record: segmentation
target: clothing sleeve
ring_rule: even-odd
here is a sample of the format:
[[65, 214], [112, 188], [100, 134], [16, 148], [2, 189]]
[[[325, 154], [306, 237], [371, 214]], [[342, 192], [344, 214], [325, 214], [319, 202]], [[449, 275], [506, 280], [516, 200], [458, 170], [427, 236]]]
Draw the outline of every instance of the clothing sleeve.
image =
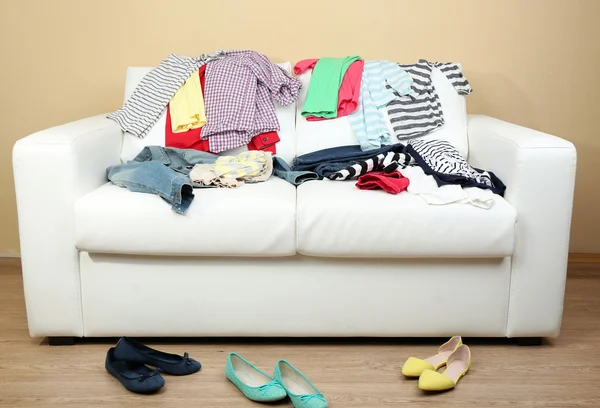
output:
[[303, 73], [309, 69], [314, 69], [315, 66], [319, 59], [307, 59], [299, 61], [294, 67], [293, 70], [296, 75], [302, 74]]
[[437, 62], [433, 65], [437, 68], [445, 75], [452, 84], [458, 93], [462, 95], [467, 95], [471, 93], [472, 89], [469, 83], [466, 78], [465, 78], [459, 65], [455, 63], [447, 62], [445, 63]]
[[147, 74], [142, 79], [132, 94], [120, 109], [107, 115], [108, 118], [117, 122], [122, 130], [142, 138], [148, 133], [160, 118], [165, 108], [177, 91], [189, 76], [201, 66], [212, 60], [219, 59], [225, 55], [224, 51], [220, 50], [209, 54], [204, 54], [198, 57], [188, 57], [171, 54]]
[[274, 145], [280, 141], [279, 135], [275, 132], [267, 132], [256, 136], [251, 140], [252, 146], [253, 144], [254, 149], [250, 148], [250, 150], [263, 150], [267, 147]]
[[418, 63], [414, 64], [404, 65], [399, 65], [399, 67], [403, 69], [410, 75], [413, 80], [412, 89], [411, 93], [409, 94], [414, 100], [417, 96], [426, 92], [430, 92], [431, 87], [431, 67], [428, 61], [421, 59]]
[[394, 100], [395, 96], [392, 89], [390, 89], [386, 86], [386, 82], [383, 67], [381, 61], [369, 61], [364, 65], [363, 80], [366, 80], [367, 88], [376, 107], [379, 108], [386, 106], [390, 102]]
[[412, 90], [413, 80], [411, 76], [403, 69], [398, 66], [397, 64], [390, 61], [382, 61], [381, 64], [384, 78], [388, 85], [400, 95], [406, 95], [411, 94]]
[[252, 57], [252, 63], [249, 64], [249, 67], [259, 82], [264, 84], [271, 94], [274, 100], [284, 106], [287, 106], [293, 103], [298, 99], [301, 82], [292, 76], [282, 68], [274, 64], [264, 55], [253, 52]]

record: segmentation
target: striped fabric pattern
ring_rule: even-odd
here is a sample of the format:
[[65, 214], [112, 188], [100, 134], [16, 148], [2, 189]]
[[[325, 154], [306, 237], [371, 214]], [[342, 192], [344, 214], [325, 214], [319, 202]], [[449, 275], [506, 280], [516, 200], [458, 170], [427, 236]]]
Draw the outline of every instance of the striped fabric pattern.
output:
[[347, 180], [358, 179], [360, 176], [373, 171], [382, 171], [386, 173], [390, 173], [400, 168], [405, 168], [415, 163], [411, 156], [405, 153], [389, 152], [384, 154], [380, 154], [368, 159], [356, 163], [337, 172], [327, 177], [332, 180]]
[[241, 152], [238, 156], [222, 156], [218, 157], [214, 165], [216, 176], [223, 178], [229, 178], [240, 179], [256, 177], [264, 173], [267, 168], [268, 161], [272, 161], [272, 157], [270, 152], [256, 151]]
[[462, 95], [467, 95], [471, 93], [472, 89], [469, 83], [463, 74], [458, 64], [450, 62], [443, 63], [441, 62], [435, 62], [433, 65], [441, 71], [448, 79], [452, 84], [457, 92]]
[[123, 131], [142, 138], [148, 133], [159, 119], [168, 103], [187, 79], [203, 65], [210, 61], [226, 55], [224, 51], [220, 50], [207, 54], [203, 54], [197, 57], [190, 57], [171, 54], [141, 80], [131, 96], [120, 109], [106, 116], [117, 122]]
[[399, 65], [413, 78], [412, 92], [407, 97], [396, 93], [396, 98], [387, 105], [387, 111], [394, 133], [398, 140], [405, 140], [428, 134], [445, 123], [441, 103], [431, 79], [432, 68], [438, 68], [449, 80], [459, 94], [464, 95], [470, 94], [472, 90], [469, 83], [463, 75], [459, 65], [451, 62], [443, 63], [439, 62], [431, 63], [422, 59], [417, 64]]
[[360, 95], [357, 110], [348, 117], [353, 130], [363, 151], [377, 149], [383, 144], [391, 144], [391, 135], [382, 113], [378, 111], [396, 98], [395, 94], [404, 95], [411, 93], [411, 87], [413, 83], [412, 77], [396, 64], [390, 61], [379, 60], [365, 61], [360, 89]]
[[414, 139], [409, 141], [408, 149], [415, 152], [433, 171], [444, 174], [464, 177], [493, 188], [494, 185], [488, 172], [479, 172], [468, 164], [452, 144], [443, 140], [430, 140]]

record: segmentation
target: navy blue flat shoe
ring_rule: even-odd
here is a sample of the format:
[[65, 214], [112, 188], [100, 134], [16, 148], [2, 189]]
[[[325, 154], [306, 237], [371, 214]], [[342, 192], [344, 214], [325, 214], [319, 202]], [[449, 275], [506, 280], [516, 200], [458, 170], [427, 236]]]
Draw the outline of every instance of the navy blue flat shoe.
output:
[[201, 363], [191, 358], [185, 352], [183, 356], [163, 352], [153, 349], [127, 337], [122, 337], [117, 344], [115, 348], [115, 357], [120, 360], [144, 364], [160, 368], [163, 372], [173, 375], [188, 375], [199, 371], [201, 367]]
[[108, 372], [120, 381], [125, 388], [135, 393], [151, 393], [163, 387], [165, 383], [164, 379], [160, 374], [161, 370], [158, 368], [153, 370], [144, 365], [139, 363], [123, 361], [116, 358], [114, 354], [115, 348], [113, 347], [108, 350], [105, 363], [105, 367]]

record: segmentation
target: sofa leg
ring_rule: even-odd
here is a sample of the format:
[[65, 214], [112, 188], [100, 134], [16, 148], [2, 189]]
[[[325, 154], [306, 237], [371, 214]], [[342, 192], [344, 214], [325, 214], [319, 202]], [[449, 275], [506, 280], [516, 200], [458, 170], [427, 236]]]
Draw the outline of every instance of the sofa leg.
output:
[[538, 346], [542, 345], [542, 338], [540, 337], [519, 337], [517, 341], [519, 346]]
[[75, 337], [67, 336], [65, 337], [48, 337], [48, 341], [50, 346], [71, 346], [75, 344]]

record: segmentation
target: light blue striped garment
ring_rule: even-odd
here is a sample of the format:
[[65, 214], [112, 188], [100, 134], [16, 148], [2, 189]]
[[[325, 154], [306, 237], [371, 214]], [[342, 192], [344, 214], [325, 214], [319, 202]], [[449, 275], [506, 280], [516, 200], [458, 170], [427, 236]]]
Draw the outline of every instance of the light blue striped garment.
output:
[[[379, 109], [384, 107], [397, 97], [393, 94], [394, 90], [400, 95], [406, 95], [411, 94], [411, 87], [413, 83], [412, 77], [394, 62], [382, 60], [365, 61], [361, 83], [359, 101], [357, 110], [348, 117], [353, 130], [363, 151], [380, 148], [382, 144], [391, 144], [391, 135], [386, 124], [383, 114]], [[391, 89], [385, 86], [389, 85]]]

